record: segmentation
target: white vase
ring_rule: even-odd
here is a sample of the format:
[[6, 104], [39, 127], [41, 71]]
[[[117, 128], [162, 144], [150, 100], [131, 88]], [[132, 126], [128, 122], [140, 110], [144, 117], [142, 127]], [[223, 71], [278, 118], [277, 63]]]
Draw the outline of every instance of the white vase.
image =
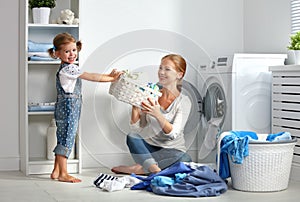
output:
[[300, 50], [289, 50], [287, 53], [288, 57], [286, 63], [288, 65], [300, 65]]
[[48, 7], [42, 7], [38, 8], [32, 8], [32, 10], [33, 20], [34, 24], [49, 24], [49, 20], [50, 12], [51, 9]]

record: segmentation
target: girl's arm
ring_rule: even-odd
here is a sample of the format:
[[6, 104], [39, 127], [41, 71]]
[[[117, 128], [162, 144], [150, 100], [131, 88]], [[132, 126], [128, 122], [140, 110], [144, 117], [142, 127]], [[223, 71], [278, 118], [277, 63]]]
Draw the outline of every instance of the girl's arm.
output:
[[101, 82], [111, 82], [116, 81], [123, 72], [119, 71], [118, 71], [115, 69], [114, 68], [110, 74], [105, 74], [93, 73], [83, 72], [79, 77], [79, 78], [90, 81]]

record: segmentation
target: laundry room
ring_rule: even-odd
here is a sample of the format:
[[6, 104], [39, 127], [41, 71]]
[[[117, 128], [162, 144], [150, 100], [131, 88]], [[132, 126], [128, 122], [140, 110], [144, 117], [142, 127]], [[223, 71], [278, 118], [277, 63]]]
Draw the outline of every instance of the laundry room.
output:
[[[3, 78], [0, 86], [4, 95], [1, 100], [0, 160], [0, 197], [5, 201], [37, 201], [46, 199], [50, 201], [94, 201], [103, 197], [103, 201], [129, 200], [165, 200], [165, 195], [170, 196], [167, 200], [191, 200], [195, 197], [213, 196], [211, 200], [236, 201], [244, 197], [246, 201], [273, 200], [298, 201], [300, 184], [300, 145], [299, 110], [300, 63], [296, 61], [297, 48], [292, 47], [292, 38], [300, 29], [297, 23], [300, 1], [296, 0], [83, 0], [13, 0], [1, 2], [0, 11], [5, 29], [2, 33]], [[212, 177], [216, 182], [204, 182], [209, 189], [194, 185], [193, 191], [184, 186], [193, 174], [203, 172]], [[236, 172], [232, 160], [238, 161], [240, 156], [246, 159], [256, 147], [262, 148], [258, 155], [267, 155], [253, 160], [255, 165], [248, 165], [250, 159]], [[50, 7], [47, 22], [36, 22], [35, 7]], [[225, 140], [244, 145], [231, 151], [225, 150]], [[258, 182], [237, 179], [246, 176], [254, 171], [253, 181], [259, 176]], [[11, 191], [15, 185], [22, 195], [18, 196]], [[170, 178], [176, 174], [180, 174], [181, 179]], [[268, 165], [259, 165], [267, 160], [272, 161]], [[43, 6], [35, 6], [35, 2], [47, 4]], [[37, 192], [36, 197], [25, 192]], [[66, 106], [61, 105], [62, 100], [66, 102]]]

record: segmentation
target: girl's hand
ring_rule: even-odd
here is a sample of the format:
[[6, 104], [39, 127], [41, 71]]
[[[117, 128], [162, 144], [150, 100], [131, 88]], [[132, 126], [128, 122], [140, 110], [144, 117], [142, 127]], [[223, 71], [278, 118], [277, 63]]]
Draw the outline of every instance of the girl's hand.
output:
[[124, 73], [123, 71], [118, 71], [115, 69], [113, 69], [110, 74], [107, 75], [112, 78], [112, 82], [113, 81], [119, 80], [117, 79], [121, 76], [120, 75]]
[[155, 100], [151, 100], [153, 99], [149, 98], [147, 99], [149, 103], [145, 102], [142, 102], [142, 112], [149, 114], [155, 117], [159, 117], [161, 114], [160, 108], [161, 110], [160, 104]]

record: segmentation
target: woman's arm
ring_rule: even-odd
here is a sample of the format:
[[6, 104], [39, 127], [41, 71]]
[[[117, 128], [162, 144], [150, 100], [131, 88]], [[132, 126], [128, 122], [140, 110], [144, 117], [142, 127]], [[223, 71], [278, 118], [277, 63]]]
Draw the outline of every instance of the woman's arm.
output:
[[173, 120], [175, 120], [171, 123], [163, 116], [160, 110], [160, 106], [158, 102], [151, 100], [149, 100], [150, 104], [144, 103], [143, 104], [144, 109], [143, 110], [144, 112], [149, 114], [156, 118], [156, 119], [160, 125], [164, 133], [172, 138], [176, 137], [177, 135], [181, 133], [184, 128], [190, 113], [191, 109], [191, 103], [188, 97], [183, 97], [175, 114]]
[[161, 127], [164, 132], [165, 133], [167, 134], [171, 132], [173, 128], [172, 124], [166, 120], [164, 116], [162, 114], [160, 110], [160, 106], [158, 102], [148, 98], [149, 104], [144, 102], [142, 104], [143, 109], [142, 111], [146, 113], [151, 115], [156, 118]]
[[141, 111], [138, 107], [134, 106], [132, 106], [131, 120], [131, 124], [133, 124], [140, 120], [140, 111]]

